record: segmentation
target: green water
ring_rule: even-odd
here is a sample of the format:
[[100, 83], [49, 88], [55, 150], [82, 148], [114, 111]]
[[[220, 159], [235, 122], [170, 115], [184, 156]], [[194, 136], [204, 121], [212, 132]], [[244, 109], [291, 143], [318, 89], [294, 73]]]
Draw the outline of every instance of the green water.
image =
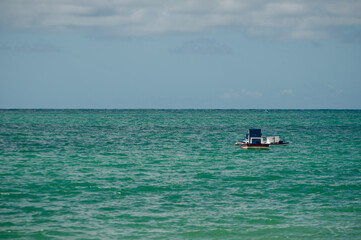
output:
[[[361, 239], [361, 111], [314, 110], [310, 111], [245, 110], [0, 110], [0, 239], [19, 239]], [[237, 139], [245, 137], [248, 128], [262, 128], [263, 134], [281, 134], [291, 143], [287, 146], [274, 146], [267, 150], [246, 150], [233, 145]]]

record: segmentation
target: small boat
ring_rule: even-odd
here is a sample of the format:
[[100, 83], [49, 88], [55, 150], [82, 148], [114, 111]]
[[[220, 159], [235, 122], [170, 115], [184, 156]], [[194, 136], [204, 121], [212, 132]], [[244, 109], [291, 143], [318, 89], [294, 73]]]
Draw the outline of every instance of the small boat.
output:
[[248, 149], [268, 149], [269, 146], [280, 145], [288, 145], [289, 143], [284, 140], [284, 137], [281, 141], [281, 139], [280, 135], [276, 135], [262, 136], [261, 129], [249, 129], [245, 139], [241, 139], [236, 142], [235, 145], [239, 145], [243, 148]]
[[247, 134], [246, 137], [243, 142], [238, 142], [241, 147], [245, 149], [267, 149], [269, 148], [269, 144], [268, 143], [264, 143], [261, 131], [261, 129], [249, 129]]

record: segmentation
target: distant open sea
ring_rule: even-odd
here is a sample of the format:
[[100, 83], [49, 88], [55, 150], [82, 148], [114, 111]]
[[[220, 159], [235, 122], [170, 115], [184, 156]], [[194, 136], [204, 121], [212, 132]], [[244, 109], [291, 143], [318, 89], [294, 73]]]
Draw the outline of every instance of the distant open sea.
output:
[[[361, 111], [357, 110], [0, 110], [0, 239], [361, 239]], [[246, 150], [234, 145], [237, 140], [244, 137], [249, 128], [262, 128], [262, 134], [281, 134], [291, 143], [287, 146], [273, 146], [268, 150]]]

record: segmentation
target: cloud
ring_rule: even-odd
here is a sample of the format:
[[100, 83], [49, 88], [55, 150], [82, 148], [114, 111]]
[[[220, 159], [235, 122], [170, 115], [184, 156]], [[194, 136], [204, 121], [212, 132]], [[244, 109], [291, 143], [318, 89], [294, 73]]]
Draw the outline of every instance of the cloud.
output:
[[211, 55], [217, 55], [232, 54], [232, 49], [228, 46], [224, 44], [222, 44], [214, 40], [205, 38], [202, 38], [198, 39], [185, 42], [183, 45], [178, 48], [171, 50], [172, 53], [179, 54], [192, 54]]
[[42, 43], [30, 44], [26, 43], [22, 44], [11, 44], [5, 43], [1, 45], [0, 46], [0, 50], [14, 51], [23, 52], [60, 52], [60, 50], [58, 47], [48, 43]]
[[350, 36], [360, 38], [361, 20], [361, 1], [355, 0], [293, 0], [289, 1], [281, 0], [185, 0], [181, 1], [147, 0], [80, 0], [76, 1], [66, 0], [0, 0], [0, 29], [32, 29], [50, 31], [78, 31], [99, 30], [125, 36], [158, 34], [180, 32], [200, 32], [219, 28], [230, 27], [246, 31], [251, 35], [295, 39], [311, 39]]
[[292, 89], [285, 89], [281, 91], [279, 95], [282, 96], [294, 96], [294, 93]]
[[234, 90], [230, 90], [224, 93], [220, 96], [221, 99], [232, 100], [236, 100], [240, 99], [241, 96], [238, 92], [237, 94]]
[[255, 99], [259, 99], [263, 97], [263, 93], [262, 92], [254, 91], [246, 89], [242, 89], [240, 93], [236, 92], [232, 89], [224, 93], [219, 97], [222, 99], [231, 100], [246, 99], [250, 98]]
[[343, 90], [338, 87], [334, 87], [336, 86], [333, 84], [328, 84], [327, 86], [326, 84], [326, 89], [328, 89], [328, 93], [329, 92], [333, 94], [339, 95], [343, 94]]
[[263, 95], [263, 93], [261, 92], [255, 91], [244, 89], [242, 89], [242, 95], [248, 97], [256, 99], [260, 99]]

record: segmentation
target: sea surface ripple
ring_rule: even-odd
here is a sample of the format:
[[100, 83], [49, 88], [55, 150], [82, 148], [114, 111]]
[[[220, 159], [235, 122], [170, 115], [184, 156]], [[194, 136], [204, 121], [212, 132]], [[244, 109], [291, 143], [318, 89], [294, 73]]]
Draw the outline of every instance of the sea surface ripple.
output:
[[[5, 239], [361, 239], [361, 111], [352, 110], [152, 110], [0, 110], [0, 238]], [[291, 143], [287, 146], [275, 146], [265, 151], [245, 150], [233, 145], [237, 139], [244, 137], [248, 128], [262, 128], [263, 134], [281, 134]]]

